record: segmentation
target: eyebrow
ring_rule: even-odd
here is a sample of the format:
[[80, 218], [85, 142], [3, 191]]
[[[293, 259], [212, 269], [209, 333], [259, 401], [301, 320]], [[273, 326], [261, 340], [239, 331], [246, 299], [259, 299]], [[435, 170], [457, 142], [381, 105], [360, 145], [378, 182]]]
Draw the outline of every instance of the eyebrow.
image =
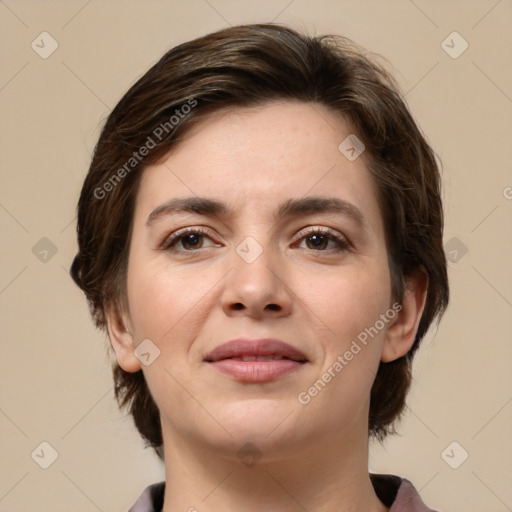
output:
[[[303, 215], [319, 213], [327, 213], [342, 214], [352, 219], [362, 226], [366, 226], [366, 222], [365, 218], [361, 212], [356, 206], [349, 202], [340, 198], [334, 197], [309, 196], [298, 199], [290, 199], [282, 203], [274, 214], [275, 220], [283, 218], [295, 217]], [[212, 217], [217, 216], [231, 216], [233, 213], [226, 204], [220, 201], [203, 197], [188, 197], [186, 198], [174, 198], [156, 207], [149, 215], [146, 222], [146, 226], [150, 226], [162, 217], [176, 213], [188, 212]]]

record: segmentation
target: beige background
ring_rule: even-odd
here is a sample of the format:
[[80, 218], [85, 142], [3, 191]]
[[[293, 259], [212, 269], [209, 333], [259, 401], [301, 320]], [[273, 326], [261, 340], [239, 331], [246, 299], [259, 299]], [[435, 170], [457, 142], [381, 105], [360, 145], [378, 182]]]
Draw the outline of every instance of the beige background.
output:
[[[458, 262], [450, 262], [451, 304], [439, 327], [429, 334], [415, 362], [415, 382], [408, 400], [409, 412], [400, 426], [401, 434], [374, 448], [370, 470], [397, 474], [412, 479], [426, 503], [442, 511], [503, 512], [512, 510], [512, 374], [511, 370], [512, 262], [512, 199], [511, 146], [512, 78], [510, 65], [512, 13], [511, 1], [406, 1], [262, 0], [256, 3], [227, 0], [156, 1], [4, 1], [0, 2], [1, 63], [0, 82], [2, 165], [0, 303], [3, 327], [0, 366], [0, 510], [5, 512], [124, 511], [146, 485], [163, 479], [163, 468], [151, 450], [145, 450], [130, 420], [116, 410], [104, 336], [94, 330], [83, 295], [69, 278], [68, 270], [76, 249], [74, 212], [79, 192], [102, 121], [130, 85], [173, 45], [229, 25], [273, 20], [318, 33], [340, 33], [387, 57], [405, 93], [408, 104], [443, 162], [446, 212], [445, 243], [456, 237]], [[44, 60], [30, 46], [44, 30], [58, 42], [58, 49]], [[449, 57], [440, 44], [456, 30], [470, 46], [457, 58]], [[35, 463], [50, 455], [30, 457], [44, 440], [58, 452], [58, 459], [46, 470]], [[45, 237], [51, 240], [58, 252], [44, 255]], [[447, 41], [454, 52], [461, 49], [462, 40]], [[450, 468], [462, 459], [464, 449], [470, 456], [456, 469]], [[454, 440], [459, 444], [447, 456], [445, 450]], [[469, 249], [463, 256], [459, 244]]]

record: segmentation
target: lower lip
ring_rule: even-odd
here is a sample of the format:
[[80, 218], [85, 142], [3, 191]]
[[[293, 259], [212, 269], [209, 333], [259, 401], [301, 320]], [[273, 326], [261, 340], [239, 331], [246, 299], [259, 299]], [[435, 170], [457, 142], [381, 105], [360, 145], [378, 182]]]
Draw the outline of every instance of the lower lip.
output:
[[209, 363], [219, 371], [224, 374], [243, 382], [263, 382], [276, 380], [295, 371], [304, 365], [304, 363], [288, 359], [264, 361], [245, 361], [230, 359], [225, 359]]

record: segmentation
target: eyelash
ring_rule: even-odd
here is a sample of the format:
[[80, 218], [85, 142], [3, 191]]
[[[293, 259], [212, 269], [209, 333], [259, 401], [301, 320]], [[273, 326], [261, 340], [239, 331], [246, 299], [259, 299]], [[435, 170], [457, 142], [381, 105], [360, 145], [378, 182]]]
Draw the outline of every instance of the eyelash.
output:
[[[188, 235], [193, 234], [203, 235], [213, 239], [212, 233], [208, 229], [202, 228], [185, 228], [176, 232], [167, 237], [162, 246], [162, 249], [173, 252], [197, 252], [198, 249], [186, 250], [179, 251], [174, 247], [176, 243], [183, 239]], [[351, 245], [346, 238], [337, 235], [334, 231], [329, 228], [316, 228], [300, 235], [299, 241], [301, 241], [309, 236], [316, 235], [321, 235], [327, 237], [328, 240], [336, 242], [339, 248], [333, 249], [336, 252], [346, 251], [350, 249]], [[324, 249], [322, 250], [308, 249], [314, 252], [328, 252], [329, 250]]]

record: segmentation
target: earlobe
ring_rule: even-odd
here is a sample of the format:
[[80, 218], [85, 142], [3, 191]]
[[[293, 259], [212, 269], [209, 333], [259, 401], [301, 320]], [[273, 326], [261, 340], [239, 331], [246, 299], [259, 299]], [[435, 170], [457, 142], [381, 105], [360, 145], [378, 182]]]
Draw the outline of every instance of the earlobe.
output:
[[406, 278], [405, 287], [400, 311], [397, 313], [397, 317], [386, 333], [381, 356], [381, 362], [390, 362], [406, 355], [413, 345], [425, 305], [428, 287], [428, 275], [425, 269], [421, 267], [412, 275]]
[[116, 356], [117, 361], [120, 367], [127, 372], [133, 373], [142, 369], [142, 365], [138, 358], [134, 355], [135, 344], [133, 335], [128, 325], [128, 318], [124, 318], [119, 312], [117, 306], [110, 304], [105, 307], [105, 313], [107, 321], [108, 332], [111, 344]]

